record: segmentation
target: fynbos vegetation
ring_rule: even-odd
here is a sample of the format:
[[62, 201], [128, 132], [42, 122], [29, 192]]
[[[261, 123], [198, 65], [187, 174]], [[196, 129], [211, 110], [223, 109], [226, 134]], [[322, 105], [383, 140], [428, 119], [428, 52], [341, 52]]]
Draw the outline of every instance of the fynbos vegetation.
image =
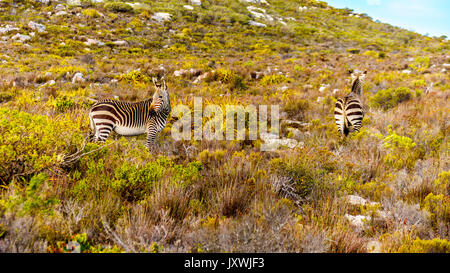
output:
[[[67, 1], [2, 0], [0, 9], [0, 252], [445, 252], [449, 252], [450, 227], [449, 136], [450, 42], [444, 38], [430, 37], [374, 21], [367, 15], [354, 16], [353, 10], [334, 8], [321, 1], [307, 0], [228, 1], [202, 0], [200, 5], [190, 5], [190, 1]], [[163, 77], [168, 87], [172, 109], [183, 104], [188, 111], [170, 115], [154, 140], [156, 148], [148, 151], [146, 135], [124, 136], [112, 132], [104, 143], [90, 142], [89, 108], [103, 99], [133, 102], [151, 99], [156, 89], [151, 79]], [[210, 106], [211, 115], [200, 116], [200, 126], [217, 124], [215, 112], [226, 113], [227, 106], [255, 106], [257, 117], [267, 108], [268, 128], [272, 123], [271, 109], [279, 109], [278, 139], [263, 138], [271, 133], [258, 131], [258, 138], [208, 139], [203, 135], [176, 139], [170, 133], [185, 112], [195, 120], [194, 97], [202, 98], [201, 111]], [[351, 92], [351, 78], [347, 72], [353, 69], [367, 72], [361, 90], [360, 103], [364, 113], [359, 130], [351, 131], [344, 139], [338, 131], [334, 115], [336, 101]], [[245, 128], [230, 132], [249, 136], [251, 115], [243, 113]], [[263, 151], [268, 144], [275, 144], [275, 149]], [[189, 134], [197, 129], [187, 123]]]

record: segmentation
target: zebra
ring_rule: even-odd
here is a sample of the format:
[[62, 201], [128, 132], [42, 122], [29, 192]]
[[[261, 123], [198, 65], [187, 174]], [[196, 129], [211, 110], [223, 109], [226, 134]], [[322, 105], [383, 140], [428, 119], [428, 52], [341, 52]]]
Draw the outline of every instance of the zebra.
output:
[[156, 78], [152, 79], [156, 89], [152, 97], [146, 100], [134, 103], [114, 100], [109, 99], [96, 102], [89, 111], [90, 125], [94, 135], [94, 141], [105, 142], [111, 132], [113, 131], [120, 135], [129, 136], [141, 135], [147, 132], [146, 146], [150, 151], [155, 143], [156, 134], [162, 130], [165, 126], [166, 122], [171, 110], [169, 95], [163, 75], [159, 82]]
[[351, 131], [355, 131], [359, 132], [362, 125], [362, 120], [365, 114], [361, 101], [362, 89], [362, 83], [368, 71], [364, 71], [363, 73], [357, 72], [350, 70], [349, 72], [352, 77], [352, 88], [350, 93], [343, 98], [338, 99], [335, 105], [334, 115], [336, 124], [339, 132], [345, 136], [347, 136]]

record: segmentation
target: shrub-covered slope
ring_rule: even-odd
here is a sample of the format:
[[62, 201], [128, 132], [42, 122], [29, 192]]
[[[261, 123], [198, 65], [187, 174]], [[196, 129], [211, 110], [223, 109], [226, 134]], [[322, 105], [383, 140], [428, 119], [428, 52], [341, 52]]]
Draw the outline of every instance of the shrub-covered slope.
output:
[[[331, 7], [323, 2], [310, 0], [150, 1], [119, 2], [79, 0], [61, 1], [2, 0], [0, 8], [0, 252], [141, 252], [370, 252], [449, 252], [449, 134], [450, 43], [442, 37], [428, 37], [372, 20], [368, 15]], [[150, 154], [144, 146], [145, 136], [123, 137], [113, 134], [104, 146], [86, 141], [89, 133], [88, 110], [95, 100], [107, 98], [135, 101], [147, 98], [155, 91], [150, 77], [165, 75], [173, 107], [183, 104], [193, 108], [194, 96], [201, 97], [204, 105], [217, 104], [224, 110], [226, 105], [280, 105], [280, 137], [296, 141], [271, 152], [261, 152], [262, 139], [241, 141], [173, 140], [170, 128], [178, 117], [171, 117], [160, 135], [158, 150]], [[350, 90], [349, 69], [368, 70], [363, 89], [363, 102], [367, 111], [361, 131], [344, 139], [338, 134], [333, 115], [336, 99]]]

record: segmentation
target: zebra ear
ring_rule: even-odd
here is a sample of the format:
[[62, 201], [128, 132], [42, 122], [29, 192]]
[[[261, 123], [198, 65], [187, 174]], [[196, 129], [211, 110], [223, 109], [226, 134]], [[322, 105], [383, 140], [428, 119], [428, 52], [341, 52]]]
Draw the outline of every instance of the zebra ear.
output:
[[353, 69], [349, 69], [348, 72], [350, 74], [351, 74], [355, 71]]
[[164, 77], [164, 75], [161, 79], [163, 88], [163, 90], [166, 90], [167, 88], [166, 83]]

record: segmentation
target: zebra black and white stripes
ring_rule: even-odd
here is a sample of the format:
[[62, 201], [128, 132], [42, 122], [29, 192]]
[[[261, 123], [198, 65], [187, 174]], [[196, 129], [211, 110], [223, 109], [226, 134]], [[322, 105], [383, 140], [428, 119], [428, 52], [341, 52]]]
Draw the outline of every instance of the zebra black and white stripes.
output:
[[94, 140], [104, 142], [113, 130], [119, 135], [132, 136], [147, 133], [147, 139], [146, 144], [149, 150], [154, 143], [156, 135], [159, 132], [165, 127], [167, 119], [171, 110], [170, 99], [164, 79], [159, 82], [154, 78], [153, 80], [156, 90], [152, 98], [142, 101], [133, 103], [113, 100], [104, 100], [96, 102], [92, 107], [89, 114], [91, 128], [94, 134]]
[[336, 102], [334, 114], [336, 124], [340, 133], [346, 136], [352, 131], [359, 131], [362, 125], [362, 121], [364, 117], [364, 112], [362, 102], [361, 104], [362, 86], [363, 80], [367, 72], [362, 73], [352, 73], [352, 89], [350, 93], [343, 98], [341, 98]]

